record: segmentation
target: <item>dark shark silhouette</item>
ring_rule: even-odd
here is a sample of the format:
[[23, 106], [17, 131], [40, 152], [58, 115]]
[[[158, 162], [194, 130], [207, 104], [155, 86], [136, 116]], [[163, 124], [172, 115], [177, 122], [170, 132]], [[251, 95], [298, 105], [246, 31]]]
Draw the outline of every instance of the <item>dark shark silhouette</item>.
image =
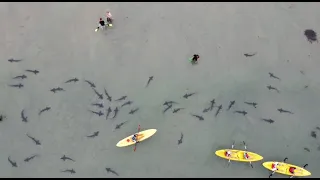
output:
[[215, 117], [217, 117], [219, 113], [222, 109], [222, 105], [219, 105], [215, 115]]
[[197, 120], [203, 121], [205, 119], [203, 117], [199, 115], [192, 114], [190, 115], [199, 119]]
[[99, 131], [94, 132], [92, 135], [86, 136], [89, 138], [93, 138], [98, 136], [99, 135]]
[[64, 155], [63, 155], [60, 159], [64, 161], [69, 160], [74, 162], [76, 161], [71, 158]]
[[35, 74], [36, 75], [40, 72], [37, 70], [25, 70], [26, 72], [30, 72]]
[[178, 145], [182, 144], [183, 142], [183, 138], [184, 136], [182, 132], [181, 131], [181, 135], [179, 140], [178, 141]]
[[119, 176], [119, 174], [115, 171], [110, 168], [106, 168], [107, 173], [109, 173], [109, 172], [117, 176]]
[[77, 78], [72, 78], [74, 79], [70, 79], [65, 82], [66, 83], [74, 82], [74, 83], [79, 81], [79, 79]]
[[252, 53], [252, 54], [245, 53], [244, 56], [247, 57], [251, 57], [256, 55], [256, 53]]
[[266, 119], [262, 118], [261, 120], [262, 120], [271, 124], [272, 123], [276, 122], [275, 121], [269, 118], [270, 119]]
[[13, 78], [14, 79], [26, 79], [28, 77], [25, 75], [20, 75]]
[[85, 82], [89, 84], [91, 88], [96, 88], [95, 84], [92, 82], [88, 80], [84, 80]]
[[190, 94], [186, 93], [183, 97], [183, 98], [188, 99], [189, 97], [194, 95], [196, 93], [188, 93]]
[[13, 62], [21, 62], [23, 60], [19, 59], [15, 59], [11, 58], [7, 60], [12, 63]]
[[151, 76], [150, 76], [146, 86], [147, 88], [148, 86], [153, 79], [155, 77]]
[[27, 134], [26, 134], [28, 138], [29, 138], [37, 145], [41, 145], [40, 141], [31, 136]]
[[24, 159], [24, 162], [28, 162], [36, 157], [40, 156], [38, 154], [34, 154], [36, 155], [33, 155]]
[[230, 103], [227, 110], [228, 112], [235, 103], [234, 99], [233, 101], [230, 101]]
[[16, 162], [12, 160], [11, 159], [9, 155], [8, 160], [8, 161], [12, 166], [13, 167], [18, 167]]

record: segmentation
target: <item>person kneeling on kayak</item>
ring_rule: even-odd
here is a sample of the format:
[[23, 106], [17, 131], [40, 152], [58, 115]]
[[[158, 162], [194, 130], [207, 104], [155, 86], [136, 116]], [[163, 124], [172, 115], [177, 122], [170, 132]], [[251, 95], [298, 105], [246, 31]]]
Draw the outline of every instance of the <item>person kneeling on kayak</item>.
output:
[[135, 142], [137, 142], [137, 134], [134, 134], [132, 137], [132, 141]]
[[277, 167], [279, 163], [280, 162], [274, 162], [276, 163], [272, 163], [272, 171], [274, 171], [278, 170]]
[[230, 157], [231, 155], [231, 151], [225, 151], [225, 155], [226, 157]]
[[289, 170], [290, 173], [294, 174], [294, 172], [296, 168], [294, 167], [290, 167]]
[[246, 152], [244, 152], [244, 157], [245, 159], [249, 159], [250, 157], [248, 153]]

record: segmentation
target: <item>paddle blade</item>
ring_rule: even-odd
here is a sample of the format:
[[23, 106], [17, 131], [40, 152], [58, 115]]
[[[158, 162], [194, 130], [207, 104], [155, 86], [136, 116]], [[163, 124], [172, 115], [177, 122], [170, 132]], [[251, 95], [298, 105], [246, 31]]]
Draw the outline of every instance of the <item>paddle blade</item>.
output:
[[235, 143], [235, 141], [233, 141], [233, 143], [231, 147], [233, 150]]
[[226, 167], [228, 168], [230, 164], [230, 161], [228, 162]]
[[270, 179], [271, 177], [275, 172], [276, 171], [272, 171], [272, 172], [269, 176]]
[[[138, 141], [138, 136], [135, 138], [137, 138], [136, 141], [134, 148], [134, 152], [135, 152], [137, 147]], [[138, 132], [137, 135], [140, 131], [140, 125], [138, 125]]]
[[137, 143], [136, 141], [134, 148], [134, 153], [136, 151]]

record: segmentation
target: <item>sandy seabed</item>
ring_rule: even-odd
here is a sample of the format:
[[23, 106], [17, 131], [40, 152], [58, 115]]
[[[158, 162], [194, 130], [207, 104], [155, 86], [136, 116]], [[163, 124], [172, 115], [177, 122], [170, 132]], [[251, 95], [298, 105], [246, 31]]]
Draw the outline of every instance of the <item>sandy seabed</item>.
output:
[[[122, 177], [267, 177], [270, 173], [260, 164], [265, 161], [280, 161], [287, 157], [289, 163], [298, 165], [309, 164], [308, 170], [312, 172], [312, 177], [319, 177], [320, 140], [309, 135], [314, 130], [318, 135], [320, 98], [319, 83], [319, 43], [309, 43], [304, 35], [305, 29], [320, 30], [319, 22], [320, 18], [319, 3], [0, 3], [0, 58], [0, 113], [8, 117], [0, 123], [0, 177], [117, 177], [106, 171], [106, 167], [112, 168]], [[232, 162], [229, 168], [225, 167], [227, 161], [215, 156], [214, 152], [219, 149], [229, 148], [234, 140], [235, 148], [243, 149], [242, 140], [247, 143], [248, 149], [263, 156], [264, 160], [254, 164], [254, 170], [246, 163]], [[143, 129], [157, 128], [158, 132], [151, 138], [138, 145], [137, 151], [133, 153], [133, 147], [119, 148], [115, 146], [118, 141], [136, 131], [139, 123]], [[115, 120], [89, 113], [88, 109], [98, 111], [91, 103], [104, 102], [104, 109], [119, 107], [126, 101], [119, 102], [113, 101], [125, 95], [132, 101], [133, 105], [121, 107]], [[113, 28], [98, 32], [94, 32], [99, 16], [104, 16], [106, 10], [110, 10], [115, 20]], [[106, 98], [99, 100], [92, 89], [84, 80], [90, 80], [96, 84], [96, 90], [101, 93], [106, 89], [113, 98], [111, 104]], [[173, 114], [172, 109], [163, 114], [163, 103], [168, 100], [179, 102], [173, 108], [186, 108]], [[216, 106], [223, 105], [222, 112], [215, 117], [216, 107], [211, 112], [203, 113], [203, 109], [209, 106], [212, 99], [216, 99]], [[200, 54], [199, 64], [193, 66], [187, 61], [195, 53]], [[51, 93], [50, 88], [63, 87], [65, 92]], [[267, 90], [266, 85], [271, 85], [279, 89], [280, 93]], [[26, 136], [27, 133], [41, 142], [38, 146]], [[7, 86], [20, 82], [25, 86], [20, 89]], [[201, 122], [189, 114], [203, 115], [205, 120]], [[41, 72], [36, 75], [26, 72], [25, 69], [36, 69]], [[74, 76], [80, 80], [75, 83], [63, 83]], [[22, 122], [20, 113], [24, 109], [28, 122]], [[60, 160], [63, 155], [73, 158], [76, 162]], [[277, 108], [289, 110], [295, 114], [279, 113]], [[35, 154], [40, 156], [24, 163], [25, 158]], [[59, 171], [74, 168], [75, 174], [63, 173]], [[247, 105], [245, 101], [258, 103], [257, 109]], [[249, 112], [246, 116], [232, 113], [237, 110]], [[19, 63], [8, 63], [9, 58], [22, 59]], [[19, 80], [12, 78], [23, 74], [27, 75], [27, 79]], [[128, 120], [119, 130], [114, 130], [115, 125]], [[38, 112], [47, 106], [52, 108], [39, 116]], [[99, 135], [93, 139], [85, 137], [97, 131]], [[8, 161], [9, 156], [19, 167], [12, 167]], [[182, 97], [185, 93], [197, 93], [187, 99]], [[227, 112], [229, 102], [234, 100], [236, 104]], [[134, 115], [127, 114], [133, 108], [140, 108]], [[145, 88], [149, 76], [154, 76], [154, 80]], [[276, 121], [270, 124], [260, 118], [270, 118]], [[185, 135], [182, 144], [177, 143], [181, 133]], [[273, 73], [282, 80], [270, 78], [268, 72]], [[244, 57], [245, 53], [257, 53], [251, 57]]]

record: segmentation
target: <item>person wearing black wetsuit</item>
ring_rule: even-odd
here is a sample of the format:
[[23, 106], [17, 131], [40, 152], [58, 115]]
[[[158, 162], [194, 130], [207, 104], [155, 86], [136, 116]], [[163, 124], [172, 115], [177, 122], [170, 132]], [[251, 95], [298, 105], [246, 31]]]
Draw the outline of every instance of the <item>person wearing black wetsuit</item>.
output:
[[192, 63], [197, 63], [199, 58], [201, 57], [197, 54], [194, 54], [192, 59]]
[[99, 24], [102, 26], [105, 26], [105, 22], [101, 17], [99, 20]]
[[97, 29], [102, 28], [102, 29], [105, 28], [105, 24], [106, 25], [104, 20], [101, 18], [99, 20], [99, 27], [98, 25]]

